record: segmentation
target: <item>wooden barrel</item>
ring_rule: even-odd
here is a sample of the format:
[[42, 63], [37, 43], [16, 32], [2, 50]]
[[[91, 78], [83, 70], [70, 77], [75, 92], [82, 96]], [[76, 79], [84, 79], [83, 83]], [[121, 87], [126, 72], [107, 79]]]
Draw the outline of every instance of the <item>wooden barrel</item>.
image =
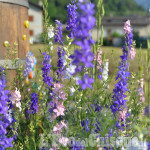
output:
[[[28, 0], [0, 0], [0, 65], [2, 65], [4, 60], [7, 53], [7, 47], [4, 47], [4, 41], [8, 41], [11, 47], [13, 47], [15, 41], [18, 44], [16, 48], [18, 52], [17, 57], [17, 58], [21, 59], [21, 60], [26, 58], [26, 53], [28, 49], [29, 51], [29, 29], [25, 27], [24, 23], [27, 19], [28, 21], [28, 11], [29, 5]], [[14, 78], [15, 74], [15, 68], [11, 68], [11, 64], [9, 69], [12, 70], [8, 72], [9, 79], [11, 80]], [[22, 38], [24, 37], [22, 36], [26, 36], [26, 40]]]

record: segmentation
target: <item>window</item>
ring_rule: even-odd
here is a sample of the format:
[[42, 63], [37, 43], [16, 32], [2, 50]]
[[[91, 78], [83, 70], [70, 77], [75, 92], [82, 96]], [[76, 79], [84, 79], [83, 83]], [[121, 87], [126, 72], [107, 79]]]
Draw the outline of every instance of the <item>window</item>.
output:
[[31, 36], [35, 35], [34, 34], [34, 31], [33, 30], [29, 30], [30, 37]]
[[29, 16], [29, 21], [32, 22], [34, 18], [33, 16]]

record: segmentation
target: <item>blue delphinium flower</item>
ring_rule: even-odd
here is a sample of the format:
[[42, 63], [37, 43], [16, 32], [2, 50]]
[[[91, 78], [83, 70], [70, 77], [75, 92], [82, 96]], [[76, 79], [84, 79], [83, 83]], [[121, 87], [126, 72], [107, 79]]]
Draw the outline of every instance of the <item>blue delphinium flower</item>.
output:
[[8, 114], [8, 106], [7, 104], [9, 100], [9, 92], [10, 91], [6, 90], [5, 91], [6, 83], [4, 72], [4, 68], [2, 67], [0, 67], [0, 148], [1, 150], [5, 150], [8, 147], [13, 147], [12, 143], [13, 139], [14, 138], [8, 138], [7, 135], [7, 127], [9, 126], [11, 122], [9, 121], [11, 121]]
[[146, 107], [145, 108], [145, 115], [148, 115], [150, 112], [150, 104], [148, 108], [148, 106]]
[[51, 69], [52, 65], [51, 67], [50, 62], [51, 56], [45, 53], [43, 53], [44, 57], [44, 59], [42, 63], [43, 63], [43, 69], [42, 67], [43, 75], [42, 74], [44, 83], [48, 84], [47, 85], [48, 90], [53, 84], [53, 77], [51, 75]]
[[91, 85], [94, 81], [94, 79], [93, 78], [89, 78], [89, 77], [86, 73], [83, 78], [83, 80], [80, 80], [78, 81], [80, 85], [81, 84], [82, 91], [83, 90], [84, 90], [88, 87], [92, 89], [92, 85]]
[[150, 150], [150, 142], [148, 142], [147, 145], [147, 150]]
[[56, 20], [55, 23], [56, 23], [56, 27], [57, 29], [55, 31], [55, 42], [57, 43], [61, 43], [59, 44], [63, 45], [63, 41], [62, 37], [63, 39], [62, 30], [62, 23], [58, 20]]
[[[129, 66], [128, 60], [129, 56], [129, 52], [131, 49], [132, 41], [133, 37], [132, 30], [130, 26], [130, 22], [128, 20], [125, 24], [124, 31], [125, 29], [125, 39], [124, 44], [122, 49], [123, 51], [123, 55], [119, 57], [121, 57], [120, 67], [119, 65], [118, 69], [119, 67], [119, 71], [117, 75], [116, 80], [120, 79], [116, 85], [115, 84], [115, 89], [113, 91], [114, 94], [112, 98], [112, 104], [111, 109], [114, 114], [117, 112], [122, 110], [122, 107], [126, 107], [126, 92], [128, 91], [127, 86], [128, 77], [130, 76], [130, 72], [127, 71], [127, 70]], [[128, 28], [128, 32], [126, 31]]]
[[87, 133], [89, 130], [89, 120], [87, 119], [82, 121], [81, 120], [81, 124], [83, 128], [83, 131], [84, 129]]
[[64, 64], [63, 60], [66, 61], [63, 59], [65, 55], [65, 51], [63, 47], [63, 41], [62, 37], [63, 39], [62, 30], [62, 23], [60, 21], [56, 20], [56, 28], [57, 28], [55, 32], [55, 42], [61, 44], [61, 47], [58, 46], [57, 52], [58, 56], [57, 68], [58, 66], [57, 73], [58, 77], [62, 76], [62, 73], [64, 69]]
[[[75, 38], [74, 43], [80, 47], [82, 48], [80, 50], [76, 49], [73, 55], [70, 56], [71, 59], [72, 57], [72, 63], [76, 65], [76, 73], [79, 72], [83, 71], [84, 68], [91, 68], [93, 67], [93, 63], [92, 62], [94, 58], [94, 56], [91, 50], [91, 46], [94, 42], [92, 39], [92, 37], [90, 31], [94, 27], [96, 20], [94, 16], [95, 11], [94, 10], [94, 4], [90, 3], [92, 2], [82, 3], [84, 1], [79, 1], [78, 5], [80, 10], [77, 18], [76, 29], [76, 33], [75, 31], [74, 38]], [[90, 86], [85, 86], [81, 88], [84, 89], [84, 90]], [[89, 75], [86, 75], [86, 79], [88, 80], [88, 77], [90, 81], [90, 78], [87, 76]], [[81, 84], [82, 87], [82, 83], [86, 83], [84, 81], [79, 83]], [[89, 83], [92, 84], [93, 82]]]
[[38, 111], [38, 106], [39, 108], [38, 101], [38, 95], [36, 93], [32, 93], [31, 96], [31, 101], [29, 103], [30, 108], [26, 111], [30, 114], [36, 114]]
[[64, 69], [63, 62], [62, 54], [61, 49], [60, 47], [56, 48], [58, 49], [57, 52], [58, 56], [57, 67], [58, 67], [57, 71], [57, 75], [60, 76], [61, 76]]
[[67, 5], [68, 16], [67, 17], [67, 27], [66, 28], [68, 32], [70, 32], [68, 36], [73, 39], [74, 37], [74, 35], [76, 31], [76, 27], [77, 15], [77, 10], [76, 12], [77, 8], [77, 7], [74, 1], [72, 1], [72, 3]]
[[[8, 102], [8, 116], [10, 123], [10, 130], [12, 131], [9, 132], [9, 136], [13, 137], [13, 139], [17, 139], [17, 132], [18, 128], [15, 128], [13, 127], [14, 125], [17, 121], [15, 118], [13, 111], [14, 106], [13, 105], [11, 101], [12, 100], [9, 99]], [[12, 94], [7, 95], [9, 96], [9, 98], [12, 96], [10, 95]]]
[[85, 148], [80, 141], [78, 141], [72, 140], [71, 142], [70, 149], [73, 150], [85, 150]]

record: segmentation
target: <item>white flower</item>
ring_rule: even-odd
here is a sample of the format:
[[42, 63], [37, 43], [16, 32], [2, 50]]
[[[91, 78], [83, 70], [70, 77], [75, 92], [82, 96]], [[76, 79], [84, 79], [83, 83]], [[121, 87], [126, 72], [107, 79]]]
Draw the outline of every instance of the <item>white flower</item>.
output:
[[66, 137], [61, 137], [59, 140], [60, 143], [66, 147], [69, 142], [69, 139]]
[[75, 91], [76, 91], [74, 87], [72, 86], [70, 89], [71, 94], [69, 95], [72, 96], [73, 95]]
[[74, 74], [75, 72], [76, 67], [77, 66], [70, 64], [68, 68], [65, 69], [71, 74]]
[[51, 24], [50, 27], [48, 29], [48, 39], [50, 39], [54, 37], [54, 28]]
[[78, 80], [79, 82], [80, 78], [79, 76], [75, 76], [73, 79], [75, 80], [77, 85], [79, 85]]
[[108, 73], [109, 69], [108, 71], [109, 62], [107, 60], [104, 64], [103, 72], [102, 73], [102, 77], [103, 81], [107, 81], [108, 77]]
[[70, 79], [73, 75], [75, 72], [76, 66], [71, 64], [70, 64], [68, 68], [66, 68], [65, 72], [64, 70], [64, 75], [66, 79]]

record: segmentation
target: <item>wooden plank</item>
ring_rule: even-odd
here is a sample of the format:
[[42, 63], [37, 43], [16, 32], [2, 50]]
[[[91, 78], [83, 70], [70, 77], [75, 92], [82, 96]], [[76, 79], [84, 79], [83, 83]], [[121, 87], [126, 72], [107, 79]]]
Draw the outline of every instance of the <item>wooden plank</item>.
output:
[[[17, 43], [18, 39], [18, 35], [17, 24], [16, 24], [18, 21], [18, 15], [17, 6], [15, 5], [13, 5], [5, 3], [1, 3], [0, 14], [1, 21], [0, 24], [0, 34], [1, 32], [0, 37], [0, 59], [4, 59], [7, 52], [7, 48], [3, 46], [4, 41], [8, 41], [10, 43], [11, 47], [13, 47], [15, 40]], [[18, 46], [17, 49], [18, 51]]]
[[[5, 60], [4, 61], [7, 52], [7, 48], [3, 46], [4, 41], [8, 41], [9, 43], [12, 48], [15, 41], [18, 43], [17, 49], [18, 53], [17, 57], [20, 58], [21, 58], [22, 62], [17, 61], [19, 62], [17, 62], [19, 66], [19, 63], [25, 64], [26, 52], [28, 49], [29, 51], [29, 29], [24, 27], [24, 21], [27, 20], [28, 20], [28, 8], [23, 6], [18, 5], [9, 3], [0, 2], [0, 60], [0, 65], [2, 65], [3, 64]], [[10, 82], [12, 82], [16, 75], [16, 70], [15, 70], [17, 67], [16, 68], [12, 66], [12, 62], [10, 61], [8, 61], [9, 71], [8, 69], [7, 74], [6, 76], [9, 80], [9, 84], [8, 82], [7, 86], [10, 86]], [[26, 41], [23, 40], [22, 37], [24, 33], [27, 37]], [[29, 1], [24, 0], [27, 2]], [[17, 0], [20, 1], [22, 0]]]
[[[23, 7], [19, 7], [19, 11], [20, 17], [18, 29], [20, 30], [19, 39], [18, 38], [19, 44], [19, 58], [22, 58], [20, 59], [26, 58], [26, 54], [29, 49], [29, 29], [24, 27], [24, 21], [27, 20], [28, 20], [28, 9], [26, 9]], [[26, 40], [23, 40], [22, 37], [24, 35], [26, 35]]]
[[7, 3], [20, 5], [25, 7], [29, 8], [29, 4], [27, 0], [0, 0], [0, 2], [2, 2]]

